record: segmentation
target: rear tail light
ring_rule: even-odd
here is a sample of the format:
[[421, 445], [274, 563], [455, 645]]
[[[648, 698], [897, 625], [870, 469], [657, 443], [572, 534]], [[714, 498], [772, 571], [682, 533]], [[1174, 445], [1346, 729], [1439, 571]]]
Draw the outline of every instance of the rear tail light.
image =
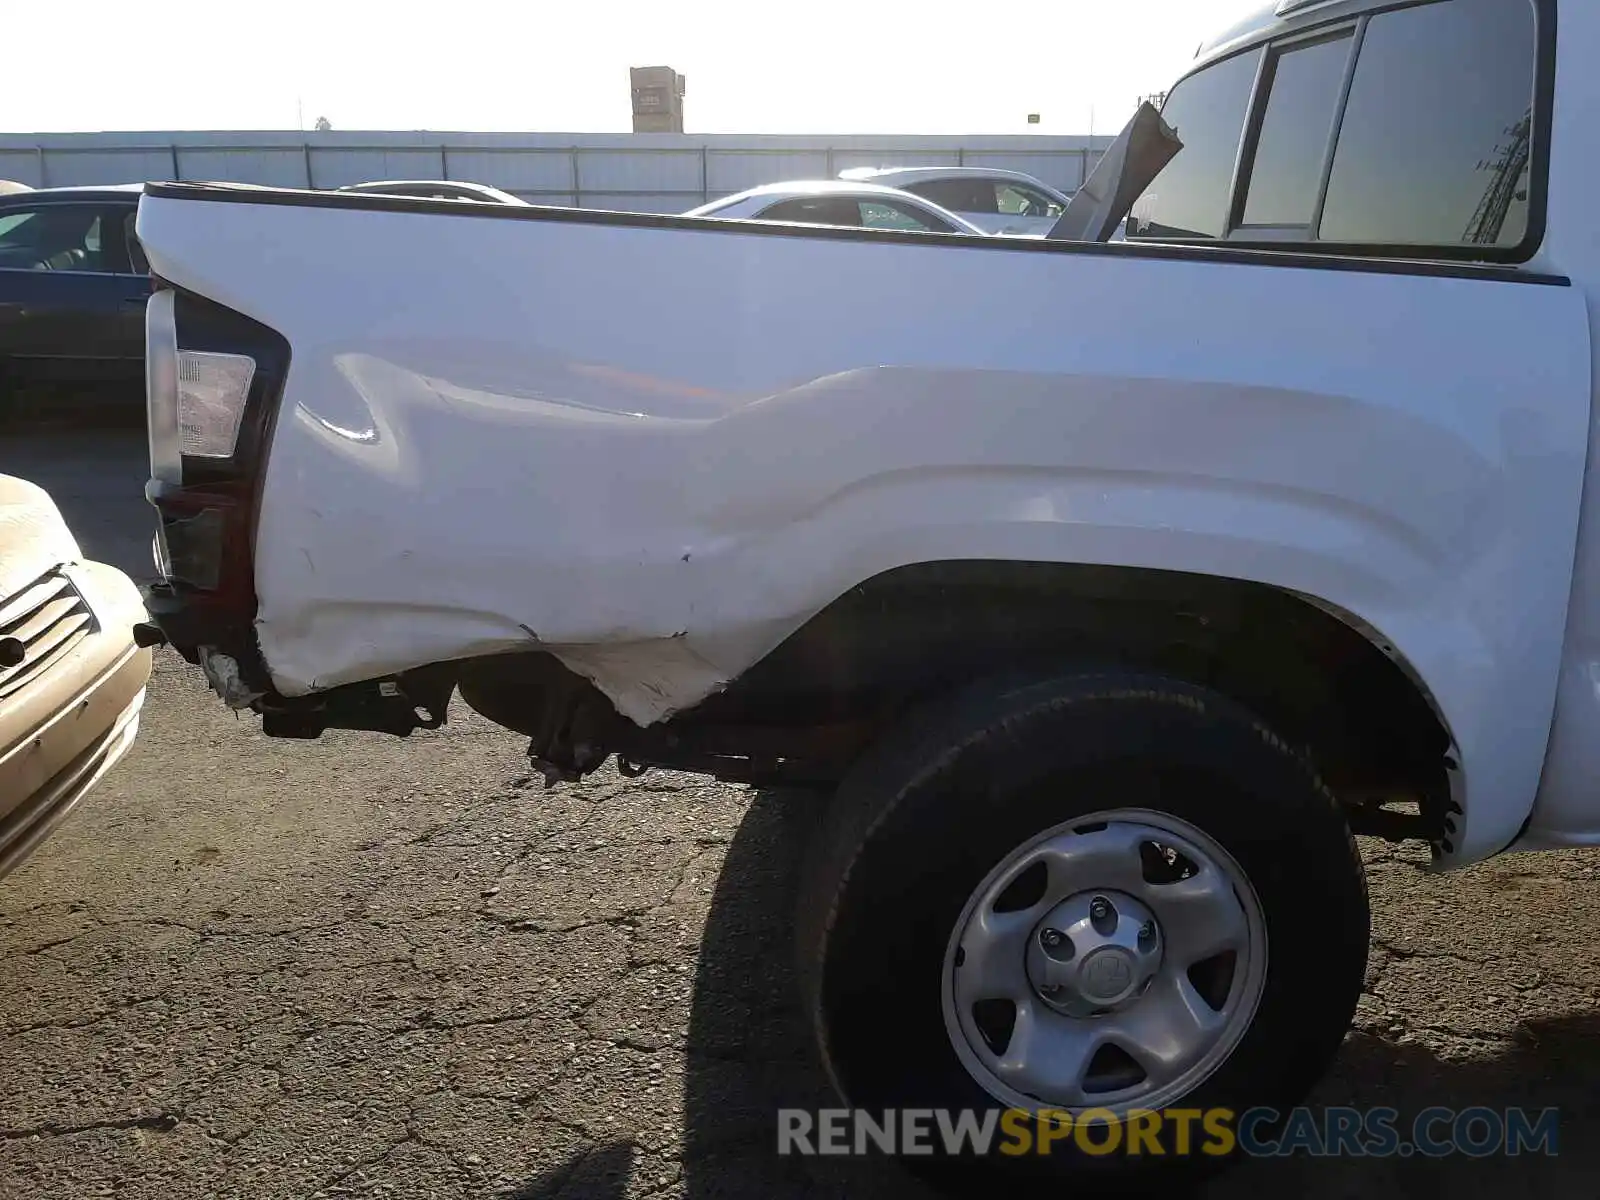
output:
[[254, 360], [245, 355], [180, 350], [178, 356], [178, 400], [177, 407], [180, 455], [201, 458], [229, 459], [234, 455], [239, 430], [255, 369]]
[[289, 348], [282, 336], [251, 318], [193, 294], [160, 282], [146, 307], [147, 414], [151, 477], [146, 494], [160, 516], [152, 547], [166, 609], [180, 600], [185, 619], [198, 619], [208, 632], [195, 634], [196, 644], [227, 644], [236, 656], [247, 648], [231, 642], [249, 635], [254, 614], [253, 543], [256, 513], [271, 432], [288, 364]]
[[227, 460], [233, 458], [256, 370], [255, 360], [247, 355], [177, 347], [176, 292], [167, 288], [157, 293], [147, 305], [147, 395], [152, 477], [175, 487], [183, 482], [183, 459], [188, 458]]

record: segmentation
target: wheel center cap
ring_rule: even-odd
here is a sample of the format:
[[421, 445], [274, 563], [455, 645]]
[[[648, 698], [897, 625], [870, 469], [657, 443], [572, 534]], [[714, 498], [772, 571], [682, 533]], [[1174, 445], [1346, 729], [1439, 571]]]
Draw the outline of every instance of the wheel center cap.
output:
[[1084, 998], [1103, 1006], [1109, 1006], [1125, 998], [1137, 985], [1139, 981], [1132, 955], [1121, 947], [1107, 946], [1094, 951], [1085, 958], [1078, 974], [1079, 989]]
[[1091, 891], [1071, 896], [1053, 908], [1033, 930], [1026, 954], [1026, 972], [1036, 992], [1045, 1003], [1068, 1016], [1084, 1018], [1102, 1015], [1135, 1001], [1146, 990], [1162, 964], [1163, 939], [1153, 913], [1141, 901], [1121, 892]]

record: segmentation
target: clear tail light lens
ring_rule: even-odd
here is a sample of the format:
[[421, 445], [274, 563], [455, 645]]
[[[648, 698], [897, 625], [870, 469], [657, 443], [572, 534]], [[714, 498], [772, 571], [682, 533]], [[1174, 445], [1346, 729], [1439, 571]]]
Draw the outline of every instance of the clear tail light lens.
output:
[[152, 478], [171, 486], [181, 486], [183, 458], [230, 459], [234, 454], [256, 367], [255, 360], [246, 355], [178, 349], [174, 291], [164, 288], [153, 295], [146, 308], [147, 415]]
[[180, 350], [177, 356], [178, 401], [177, 406], [179, 452], [184, 456], [225, 459], [233, 456], [256, 365], [250, 357], [242, 355]]

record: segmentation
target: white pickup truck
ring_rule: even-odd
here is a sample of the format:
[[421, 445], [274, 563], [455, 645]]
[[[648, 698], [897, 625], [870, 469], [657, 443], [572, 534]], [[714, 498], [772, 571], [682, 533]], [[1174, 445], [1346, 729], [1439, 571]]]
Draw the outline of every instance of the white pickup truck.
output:
[[[1588, 487], [1600, 238], [1594, 203], [1600, 5], [1549, 0], [1285, 0], [1205, 46], [1161, 113], [1182, 145], [1133, 206], [1123, 243], [998, 239], [186, 184], [149, 186], [136, 228], [157, 280], [147, 319], [152, 500], [161, 529], [147, 640], [168, 639], [271, 736], [436, 727], [452, 698], [531, 739], [530, 755], [551, 781], [578, 779], [613, 756], [626, 774], [656, 767], [832, 795], [796, 917], [808, 1010], [829, 1078], [853, 1107], [1135, 1111], [1295, 1105], [1337, 1053], [1362, 987], [1370, 914], [1354, 833], [1427, 843], [1440, 870], [1512, 849], [1600, 845], [1600, 488]], [[1061, 1145], [1054, 1154], [910, 1158], [991, 1195], [1038, 1179], [1116, 1185], [1203, 1173], [1227, 1155], [1092, 1155]]]

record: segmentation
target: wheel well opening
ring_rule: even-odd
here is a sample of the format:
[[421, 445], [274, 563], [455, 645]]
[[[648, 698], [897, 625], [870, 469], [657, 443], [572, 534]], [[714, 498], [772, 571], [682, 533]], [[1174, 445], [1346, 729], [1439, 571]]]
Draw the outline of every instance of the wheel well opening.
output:
[[1363, 630], [1322, 603], [1265, 584], [1167, 571], [1051, 563], [951, 562], [910, 566], [875, 577], [838, 598], [724, 690], [664, 726], [684, 746], [703, 730], [870, 727], [926, 697], [985, 676], [1037, 669], [1145, 668], [1215, 689], [1248, 707], [1310, 757], [1325, 780], [1354, 812], [1398, 804], [1410, 818], [1407, 835], [1431, 838], [1445, 830], [1450, 806], [1446, 769], [1451, 737], [1421, 683], [1377, 631]]

